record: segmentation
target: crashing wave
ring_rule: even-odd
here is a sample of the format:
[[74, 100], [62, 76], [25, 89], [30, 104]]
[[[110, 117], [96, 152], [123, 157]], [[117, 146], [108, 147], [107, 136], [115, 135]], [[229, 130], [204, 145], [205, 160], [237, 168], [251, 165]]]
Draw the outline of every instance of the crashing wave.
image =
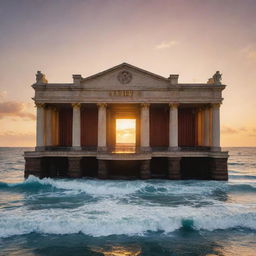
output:
[[93, 204], [85, 205], [75, 209], [49, 209], [26, 211], [18, 214], [14, 210], [4, 212], [0, 214], [0, 237], [6, 237], [16, 235], [27, 234], [33, 232], [48, 234], [64, 234], [81, 233], [95, 237], [99, 236], [120, 235], [145, 235], [149, 232], [156, 232], [160, 231], [169, 234], [176, 230], [186, 228], [197, 230], [207, 230], [211, 231], [219, 229], [242, 228], [256, 230], [256, 210], [249, 206], [241, 206], [233, 204], [227, 205], [219, 204], [198, 208], [188, 206], [170, 207], [153, 207], [142, 205], [137, 205], [121, 204], [111, 200], [104, 200]]

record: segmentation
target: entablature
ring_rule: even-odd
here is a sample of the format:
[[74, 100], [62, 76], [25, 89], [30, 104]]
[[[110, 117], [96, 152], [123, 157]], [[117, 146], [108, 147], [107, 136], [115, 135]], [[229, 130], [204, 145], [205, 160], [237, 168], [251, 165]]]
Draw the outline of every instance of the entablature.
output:
[[34, 101], [42, 103], [68, 103], [72, 102], [89, 103], [109, 102], [122, 103], [138, 103], [142, 102], [155, 103], [159, 102], [160, 103], [178, 102], [181, 103], [192, 103], [196, 102], [201, 103], [217, 103], [222, 101], [221, 89], [217, 89], [201, 87], [194, 88], [193, 90], [179, 87], [174, 90], [163, 90], [165, 89], [157, 90], [129, 90], [131, 89], [123, 90], [56, 90], [36, 90]]

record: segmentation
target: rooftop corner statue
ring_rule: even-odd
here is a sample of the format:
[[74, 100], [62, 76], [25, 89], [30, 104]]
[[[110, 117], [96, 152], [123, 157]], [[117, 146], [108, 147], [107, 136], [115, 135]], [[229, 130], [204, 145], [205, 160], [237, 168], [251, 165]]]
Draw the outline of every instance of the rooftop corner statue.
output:
[[216, 71], [216, 73], [212, 76], [213, 77], [209, 79], [207, 83], [210, 84], [221, 85], [222, 75], [221, 73], [220, 75], [220, 71]]
[[179, 74], [170, 74], [167, 78], [128, 64], [123, 63], [109, 69], [85, 78], [78, 74], [73, 75], [73, 83], [48, 83], [44, 74], [39, 70], [36, 75], [36, 82], [32, 86], [35, 91], [34, 100], [37, 108], [36, 131], [36, 144], [35, 151], [25, 152], [25, 177], [32, 175], [40, 177], [68, 177], [72, 178], [91, 177], [103, 179], [148, 179], [152, 178], [175, 179], [201, 179], [228, 180], [227, 164], [228, 152], [222, 151], [220, 145], [220, 106], [222, 102], [222, 92], [227, 86], [221, 83], [222, 74], [218, 71], [205, 83], [179, 83]]
[[48, 81], [46, 79], [44, 74], [42, 73], [40, 72], [42, 71], [37, 71], [36, 76], [36, 83], [48, 83]]

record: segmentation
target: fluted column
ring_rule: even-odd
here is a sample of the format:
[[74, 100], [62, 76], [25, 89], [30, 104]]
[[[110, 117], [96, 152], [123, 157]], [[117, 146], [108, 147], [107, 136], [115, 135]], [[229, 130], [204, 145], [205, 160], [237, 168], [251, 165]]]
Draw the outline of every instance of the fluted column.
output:
[[43, 146], [44, 148], [44, 128], [45, 126], [44, 122], [45, 108], [44, 110], [45, 105], [40, 103], [36, 103], [37, 112], [36, 121], [36, 149], [38, 150], [42, 149]]
[[53, 107], [52, 110], [52, 133], [53, 131], [52, 136], [52, 145], [57, 146], [59, 142], [59, 141], [58, 134], [59, 136], [58, 130], [59, 126], [58, 121], [58, 111], [56, 107]]
[[206, 146], [210, 146], [210, 114], [209, 116], [210, 110], [209, 112], [209, 107], [206, 107], [203, 112], [204, 118], [203, 117], [204, 121], [204, 132], [203, 145]]
[[52, 108], [51, 106], [47, 106], [45, 110], [45, 116], [46, 114], [45, 122], [46, 120], [45, 129], [45, 145], [48, 146], [52, 146], [52, 127], [53, 129], [52, 124]]
[[150, 122], [149, 115], [149, 104], [141, 104], [141, 131], [140, 135], [141, 141], [141, 151], [150, 151], [150, 125], [149, 120]]
[[97, 104], [98, 106], [98, 151], [106, 151], [107, 147], [106, 140], [106, 108], [107, 104], [103, 103]]
[[197, 112], [197, 129], [198, 127], [197, 132], [197, 144], [198, 146], [202, 146], [203, 144], [203, 114], [202, 116], [203, 111], [202, 108], [199, 108]]
[[212, 150], [217, 151], [221, 150], [220, 149], [220, 104], [212, 104]]
[[75, 103], [73, 104], [72, 105], [73, 109], [73, 113], [72, 130], [72, 145], [73, 149], [80, 149], [81, 145], [81, 135], [80, 112], [80, 105], [79, 103]]
[[169, 150], [177, 150], [178, 148], [178, 104], [169, 104], [170, 109], [169, 112]]

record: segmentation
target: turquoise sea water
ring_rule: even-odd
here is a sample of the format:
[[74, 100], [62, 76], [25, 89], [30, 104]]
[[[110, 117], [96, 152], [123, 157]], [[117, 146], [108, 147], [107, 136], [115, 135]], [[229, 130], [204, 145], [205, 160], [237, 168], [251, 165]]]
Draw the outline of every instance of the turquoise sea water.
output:
[[46, 179], [40, 180], [35, 177], [30, 177], [25, 182], [23, 176], [24, 164], [23, 155], [24, 148], [0, 148], [0, 255], [61, 255], [105, 255], [109, 256], [150, 255], [256, 255], [256, 148], [226, 148], [230, 151], [229, 166], [229, 182], [191, 180], [185, 181], [152, 180], [146, 181], [105, 181], [89, 179], [74, 180], [68, 179]]

